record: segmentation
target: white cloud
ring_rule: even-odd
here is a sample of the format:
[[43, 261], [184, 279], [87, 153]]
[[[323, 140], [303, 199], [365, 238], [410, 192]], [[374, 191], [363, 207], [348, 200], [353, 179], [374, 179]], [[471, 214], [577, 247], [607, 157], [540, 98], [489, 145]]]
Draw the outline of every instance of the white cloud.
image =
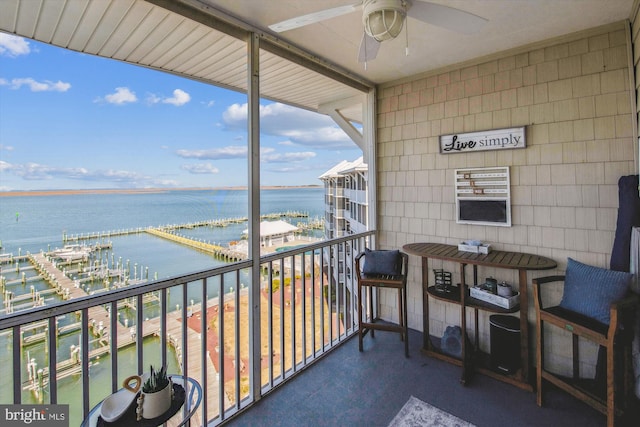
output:
[[[260, 105], [261, 132], [271, 135], [287, 137], [294, 144], [325, 149], [349, 148], [353, 149], [358, 148], [353, 142], [328, 116], [293, 107], [278, 102], [264, 106]], [[223, 114], [223, 121], [227, 127], [237, 129], [246, 129], [247, 117], [247, 104], [232, 104]]]
[[164, 99], [162, 102], [167, 104], [171, 104], [175, 106], [181, 106], [189, 102], [191, 99], [190, 95], [186, 92], [180, 89], [175, 89], [173, 92], [173, 97]]
[[54, 82], [46, 80], [44, 81], [37, 81], [32, 78], [15, 78], [10, 81], [3, 79], [0, 80], [0, 85], [8, 86], [12, 89], [17, 90], [23, 86], [27, 86], [33, 92], [53, 91], [62, 92], [66, 92], [71, 88], [71, 84], [60, 81]]
[[191, 101], [191, 97], [188, 93], [180, 89], [175, 89], [173, 92], [173, 97], [166, 97], [164, 98], [154, 94], [149, 94], [146, 100], [149, 104], [155, 104], [159, 103], [170, 104], [176, 106], [181, 106]]
[[295, 165], [291, 165], [279, 167], [276, 168], [272, 167], [268, 169], [269, 172], [284, 173], [300, 172], [304, 172], [309, 170], [309, 167], [307, 165], [293, 164]]
[[176, 153], [179, 157], [186, 158], [192, 158], [204, 160], [230, 159], [239, 158], [245, 158], [247, 155], [247, 146], [227, 146], [219, 149], [197, 150], [190, 150], [182, 149], [177, 151]]
[[327, 148], [327, 144], [331, 148], [357, 148], [355, 144], [351, 141], [341, 128], [329, 127], [319, 127], [311, 130], [305, 129], [284, 129], [281, 131], [281, 135], [286, 136], [292, 141], [298, 144], [320, 148]]
[[153, 94], [149, 94], [146, 99], [146, 102], [149, 104], [156, 104], [162, 102], [162, 98], [158, 97], [158, 96]]
[[185, 170], [193, 174], [215, 174], [219, 173], [219, 169], [209, 163], [204, 163], [202, 164], [181, 165], [181, 169]]
[[11, 146], [0, 144], [0, 151], [12, 151], [15, 149], [13, 148], [15, 147]]
[[117, 87], [115, 93], [109, 94], [105, 96], [105, 100], [110, 103], [120, 105], [137, 102], [137, 98], [134, 92], [132, 92], [129, 88], [125, 87]]
[[23, 38], [3, 33], [0, 33], [0, 54], [5, 56], [14, 57], [21, 55], [26, 55], [30, 53], [31, 49], [28, 41]]
[[[246, 158], [248, 151], [246, 146], [227, 146], [227, 147], [203, 150], [189, 150], [185, 149], [177, 150], [176, 153], [181, 158], [205, 160], [212, 160], [231, 159]], [[260, 160], [264, 163], [292, 163], [305, 161], [316, 156], [316, 153], [308, 151], [302, 152], [276, 153], [274, 148], [268, 147], [261, 148]], [[201, 173], [191, 171], [193, 173]], [[183, 169], [187, 170], [184, 166]]]
[[265, 163], [283, 163], [300, 162], [315, 157], [317, 153], [311, 152], [293, 152], [289, 153], [277, 153], [269, 154], [261, 153], [261, 161]]
[[0, 171], [10, 171], [12, 168], [13, 170], [13, 165], [7, 162], [0, 160]]
[[0, 171], [12, 174], [28, 181], [42, 181], [54, 179], [63, 179], [76, 180], [90, 182], [102, 182], [126, 188], [167, 187], [175, 187], [178, 183], [172, 180], [162, 180], [135, 172], [111, 169], [92, 171], [82, 167], [73, 168], [69, 167], [60, 167], [38, 164], [38, 163], [12, 164], [6, 162], [0, 161]]
[[223, 114], [223, 121], [230, 127], [244, 127], [248, 116], [247, 103], [241, 105], [239, 104], [233, 104], [227, 108], [227, 109]]

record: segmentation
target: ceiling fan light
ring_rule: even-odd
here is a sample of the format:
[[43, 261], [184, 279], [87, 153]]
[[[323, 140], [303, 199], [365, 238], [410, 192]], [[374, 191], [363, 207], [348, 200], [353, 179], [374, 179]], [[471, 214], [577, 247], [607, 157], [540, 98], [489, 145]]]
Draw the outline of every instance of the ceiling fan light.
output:
[[401, 32], [406, 14], [406, 7], [404, 1], [400, 0], [373, 0], [366, 3], [364, 7], [363, 20], [364, 29], [367, 34], [379, 42], [395, 38]]

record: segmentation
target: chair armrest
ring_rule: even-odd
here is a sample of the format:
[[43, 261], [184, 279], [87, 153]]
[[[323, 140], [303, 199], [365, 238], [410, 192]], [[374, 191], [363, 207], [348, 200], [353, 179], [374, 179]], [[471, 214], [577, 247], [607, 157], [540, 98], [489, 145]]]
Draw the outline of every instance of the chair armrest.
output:
[[635, 307], [638, 303], [638, 295], [634, 294], [635, 293], [630, 293], [629, 295], [623, 298], [612, 303], [611, 308], [618, 310], [627, 310]]
[[566, 276], [562, 275], [555, 275], [551, 276], [548, 276], [531, 279], [534, 284], [539, 283], [537, 284], [542, 284], [560, 281], [564, 281]]
[[[638, 306], [639, 303], [637, 294], [631, 293], [629, 295], [612, 303], [610, 307], [610, 332], [613, 333], [617, 330], [625, 331], [625, 336], [630, 337], [633, 332], [633, 324], [634, 316], [636, 315], [635, 310]], [[629, 327], [625, 327], [625, 325], [629, 325]]]
[[536, 312], [538, 312], [543, 309], [542, 302], [541, 285], [554, 282], [565, 281], [565, 275], [554, 275], [552, 276], [548, 276], [536, 278], [532, 279], [533, 289], [533, 293]]

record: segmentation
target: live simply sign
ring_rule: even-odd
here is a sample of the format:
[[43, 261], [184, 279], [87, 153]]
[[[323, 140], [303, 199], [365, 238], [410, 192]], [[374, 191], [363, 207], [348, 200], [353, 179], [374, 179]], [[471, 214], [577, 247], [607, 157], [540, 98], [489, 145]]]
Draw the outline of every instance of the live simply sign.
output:
[[525, 133], [525, 127], [500, 129], [476, 132], [447, 135], [440, 136], [440, 153], [444, 154], [461, 153], [477, 151], [522, 148], [526, 148]]

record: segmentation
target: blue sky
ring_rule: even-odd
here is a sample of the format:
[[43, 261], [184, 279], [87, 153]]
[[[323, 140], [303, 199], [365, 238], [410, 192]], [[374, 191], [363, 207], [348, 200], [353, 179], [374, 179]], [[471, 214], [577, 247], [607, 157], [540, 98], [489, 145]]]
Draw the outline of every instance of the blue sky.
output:
[[[108, 59], [82, 54], [0, 32], [0, 191], [72, 189], [247, 186], [247, 168], [246, 95], [179, 77]], [[352, 141], [326, 116], [284, 105], [263, 100], [261, 104], [261, 185], [300, 185], [321, 184], [317, 177], [342, 160], [354, 160], [362, 154]]]

